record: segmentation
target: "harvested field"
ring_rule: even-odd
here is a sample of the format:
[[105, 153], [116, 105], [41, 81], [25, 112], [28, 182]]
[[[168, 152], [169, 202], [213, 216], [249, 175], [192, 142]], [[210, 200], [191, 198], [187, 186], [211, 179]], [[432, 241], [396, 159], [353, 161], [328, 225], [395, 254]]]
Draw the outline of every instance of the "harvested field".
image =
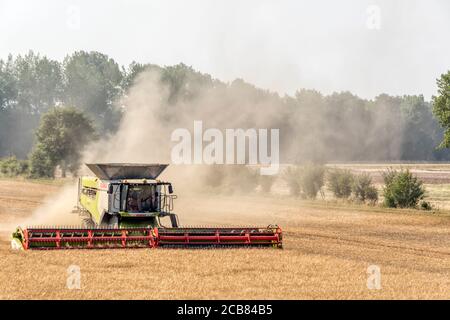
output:
[[[433, 213], [411, 210], [392, 210], [333, 201], [302, 201], [280, 195], [266, 196], [195, 196], [180, 194], [175, 206], [183, 224], [210, 225], [240, 225], [277, 223], [283, 227], [285, 249], [169, 250], [88, 250], [44, 252], [40, 251], [16, 252], [9, 249], [8, 235], [15, 222], [27, 216], [42, 203], [44, 197], [52, 197], [61, 186], [53, 183], [38, 183], [26, 181], [0, 180], [0, 220], [2, 236], [0, 242], [0, 299], [20, 298], [25, 299], [99, 299], [162, 299], [166, 298], [211, 299], [376, 299], [450, 298], [450, 216], [443, 210]], [[81, 290], [71, 290], [66, 287], [67, 270], [70, 265], [78, 265], [81, 271]], [[372, 264], [381, 268], [381, 290], [367, 289], [367, 269]]]
[[327, 165], [330, 167], [334, 167], [350, 169], [353, 173], [361, 173], [363, 172], [368, 173], [373, 177], [373, 181], [377, 183], [382, 183], [382, 172], [389, 168], [397, 170], [404, 169], [408, 169], [427, 184], [435, 184], [450, 183], [450, 164], [444, 163], [401, 163], [379, 164], [374, 164], [370, 163], [366, 164], [342, 164], [339, 163]]

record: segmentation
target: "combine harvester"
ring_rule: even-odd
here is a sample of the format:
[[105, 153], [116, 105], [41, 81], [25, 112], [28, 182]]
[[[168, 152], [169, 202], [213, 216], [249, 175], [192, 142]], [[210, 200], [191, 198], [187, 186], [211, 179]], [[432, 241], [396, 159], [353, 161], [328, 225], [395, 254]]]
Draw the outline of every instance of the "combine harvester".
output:
[[[267, 247], [282, 248], [282, 232], [278, 226], [254, 227], [180, 227], [177, 216], [173, 211], [173, 200], [176, 199], [171, 183], [155, 180], [168, 165], [164, 164], [87, 164], [88, 168], [94, 173], [96, 177], [80, 177], [78, 185], [78, 201], [76, 209], [82, 220], [82, 227], [30, 227], [23, 229], [19, 228], [13, 233], [12, 244], [13, 249], [66, 249], [155, 248], [160, 247], [167, 248], [242, 247]], [[165, 217], [169, 218], [171, 226], [166, 228], [160, 220]]]

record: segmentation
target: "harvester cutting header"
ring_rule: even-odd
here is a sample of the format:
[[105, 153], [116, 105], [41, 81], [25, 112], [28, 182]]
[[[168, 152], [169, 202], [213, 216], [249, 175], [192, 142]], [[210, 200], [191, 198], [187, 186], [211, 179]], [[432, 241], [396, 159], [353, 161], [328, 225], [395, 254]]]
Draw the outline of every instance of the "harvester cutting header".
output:
[[[77, 206], [75, 212], [79, 214], [82, 222], [81, 226], [60, 228], [56, 227], [35, 227], [19, 228], [13, 233], [12, 247], [19, 249], [67, 249], [116, 248], [171, 247], [175, 248], [210, 247], [282, 247], [282, 232], [278, 226], [256, 227], [180, 227], [177, 215], [173, 212], [175, 195], [171, 183], [157, 180], [168, 164], [87, 164], [88, 168], [96, 175], [92, 177], [84, 176], [79, 178]], [[169, 218], [170, 226], [165, 226], [160, 220], [165, 217]]]

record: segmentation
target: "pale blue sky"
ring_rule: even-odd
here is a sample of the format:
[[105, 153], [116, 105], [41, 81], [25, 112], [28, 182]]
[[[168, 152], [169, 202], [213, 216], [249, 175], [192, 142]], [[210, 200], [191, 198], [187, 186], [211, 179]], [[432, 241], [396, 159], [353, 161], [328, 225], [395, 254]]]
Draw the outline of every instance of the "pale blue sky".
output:
[[[0, 0], [0, 57], [5, 58], [8, 53], [26, 53], [29, 48], [58, 60], [75, 50], [97, 50], [109, 55], [121, 64], [129, 64], [132, 60], [168, 65], [183, 62], [224, 81], [240, 77], [261, 87], [291, 94], [298, 88], [314, 88], [326, 93], [349, 90], [361, 96], [371, 98], [382, 92], [393, 94], [424, 94], [427, 99], [436, 92], [435, 79], [442, 73], [450, 69], [450, 1], [444, 0], [424, 1], [401, 0], [282, 1], [244, 0], [136, 1], [90, 1], [42, 0], [36, 1]], [[379, 7], [379, 29], [368, 28], [374, 14], [371, 5]]]

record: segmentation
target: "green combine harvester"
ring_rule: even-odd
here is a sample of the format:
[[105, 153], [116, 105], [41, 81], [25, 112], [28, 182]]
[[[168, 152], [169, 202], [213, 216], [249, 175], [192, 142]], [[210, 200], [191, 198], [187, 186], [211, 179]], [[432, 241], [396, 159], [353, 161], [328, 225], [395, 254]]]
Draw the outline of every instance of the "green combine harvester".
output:
[[[180, 227], [177, 215], [173, 212], [175, 195], [171, 183], [157, 180], [158, 176], [165, 170], [168, 164], [86, 164], [95, 176], [80, 177], [78, 183], [78, 200], [75, 212], [79, 214], [82, 222], [81, 226], [68, 227], [36, 227], [18, 228], [12, 235], [12, 249], [46, 249], [143, 248], [170, 247], [174, 248], [231, 247], [282, 247], [282, 231], [278, 226], [256, 227]], [[162, 220], [165, 216], [170, 223], [167, 227]]]

